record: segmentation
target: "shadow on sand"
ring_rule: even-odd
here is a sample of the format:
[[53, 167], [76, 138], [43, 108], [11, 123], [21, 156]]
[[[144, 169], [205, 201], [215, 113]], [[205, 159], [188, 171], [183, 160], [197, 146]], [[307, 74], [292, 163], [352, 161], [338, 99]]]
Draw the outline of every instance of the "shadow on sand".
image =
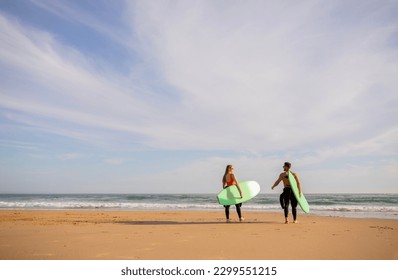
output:
[[227, 223], [224, 221], [194, 221], [190, 222], [186, 221], [170, 221], [164, 220], [166, 221], [121, 221], [113, 222], [117, 224], [134, 225], [187, 225], [225, 225], [240, 225], [261, 224], [281, 224], [280, 222], [272, 221], [248, 221], [240, 222], [236, 221], [236, 222]]

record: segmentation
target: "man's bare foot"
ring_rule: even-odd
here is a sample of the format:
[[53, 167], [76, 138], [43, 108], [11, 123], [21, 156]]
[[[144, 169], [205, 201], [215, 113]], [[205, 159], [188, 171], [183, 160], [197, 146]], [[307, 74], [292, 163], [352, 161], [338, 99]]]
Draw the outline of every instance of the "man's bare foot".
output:
[[285, 224], [289, 224], [289, 222], [287, 221], [285, 221]]

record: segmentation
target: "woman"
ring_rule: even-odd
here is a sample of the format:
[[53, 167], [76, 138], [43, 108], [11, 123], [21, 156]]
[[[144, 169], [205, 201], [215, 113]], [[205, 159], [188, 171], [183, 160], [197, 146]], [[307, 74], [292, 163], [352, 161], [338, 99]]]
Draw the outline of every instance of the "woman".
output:
[[[241, 198], [243, 198], [243, 195], [238, 181], [235, 176], [233, 171], [234, 169], [232, 165], [228, 165], [226, 168], [225, 173], [222, 180], [223, 185], [223, 189], [233, 185], [236, 185], [239, 191]], [[237, 213], [238, 213], [239, 219], [242, 222], [244, 219], [241, 214], [241, 209], [242, 203], [238, 203], [240, 204], [235, 204]], [[230, 222], [229, 215], [229, 213], [230, 205], [224, 205], [225, 209], [226, 221], [228, 223]]]

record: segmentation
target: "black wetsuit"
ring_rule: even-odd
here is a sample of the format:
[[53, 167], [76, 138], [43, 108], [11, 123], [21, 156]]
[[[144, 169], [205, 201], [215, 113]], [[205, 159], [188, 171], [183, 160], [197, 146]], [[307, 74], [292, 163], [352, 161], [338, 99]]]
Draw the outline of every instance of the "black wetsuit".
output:
[[284, 187], [283, 192], [280, 196], [280, 202], [281, 206], [284, 210], [285, 218], [289, 217], [288, 216], [289, 211], [288, 209], [290, 200], [292, 208], [293, 219], [296, 220], [297, 212], [296, 208], [298, 203], [296, 198], [290, 186], [288, 187]]
[[[241, 209], [240, 209], [242, 205], [242, 203], [238, 203], [240, 204], [235, 204], [237, 213], [238, 213], [239, 219], [241, 219]], [[227, 219], [229, 219], [229, 213], [230, 205], [223, 206], [225, 207], [225, 214]]]

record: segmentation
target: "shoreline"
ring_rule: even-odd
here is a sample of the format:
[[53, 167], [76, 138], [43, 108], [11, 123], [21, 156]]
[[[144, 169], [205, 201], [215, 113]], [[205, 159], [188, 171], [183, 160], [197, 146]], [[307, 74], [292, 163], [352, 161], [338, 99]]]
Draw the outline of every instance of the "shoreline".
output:
[[0, 210], [0, 260], [28, 260], [32, 259], [49, 260], [80, 260], [113, 259], [122, 260], [126, 259], [137, 260], [203, 260], [232, 259], [259, 260], [263, 259], [276, 260], [347, 260], [351, 259], [382, 260], [398, 260], [398, 220], [388, 219], [332, 217], [298, 213], [298, 223], [285, 225], [282, 212], [243, 212], [245, 219], [243, 223], [238, 222], [236, 212], [232, 206], [231, 211], [232, 223], [226, 224], [223, 208], [219, 211], [153, 210], [125, 210]]

